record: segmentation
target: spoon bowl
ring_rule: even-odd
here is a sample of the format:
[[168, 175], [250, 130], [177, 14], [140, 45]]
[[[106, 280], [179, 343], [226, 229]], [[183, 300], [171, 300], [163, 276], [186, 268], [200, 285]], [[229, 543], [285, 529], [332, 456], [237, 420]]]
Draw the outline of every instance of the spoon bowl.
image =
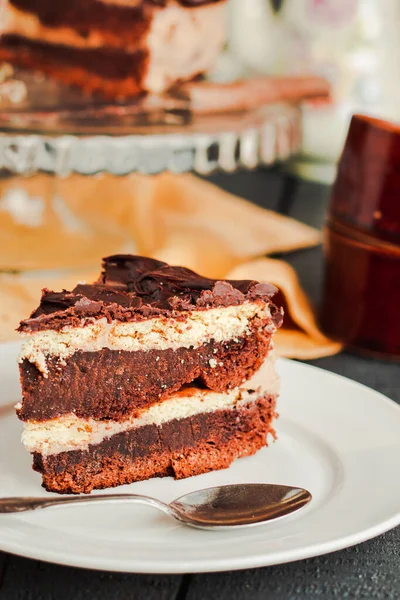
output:
[[305, 489], [287, 486], [267, 484], [236, 484], [205, 489], [186, 494], [169, 505], [170, 509], [176, 511], [176, 518], [188, 525], [203, 529], [228, 529], [260, 525], [266, 522], [283, 517], [304, 507], [312, 498], [311, 494]]
[[93, 502], [131, 502], [148, 505], [165, 513], [186, 525], [202, 529], [229, 529], [259, 525], [288, 515], [304, 507], [312, 498], [311, 493], [302, 488], [270, 484], [236, 484], [209, 488], [189, 493], [168, 504], [147, 496], [132, 494], [103, 494], [88, 496], [68, 496], [43, 498], [0, 498], [0, 513], [12, 513], [75, 504], [85, 504]]

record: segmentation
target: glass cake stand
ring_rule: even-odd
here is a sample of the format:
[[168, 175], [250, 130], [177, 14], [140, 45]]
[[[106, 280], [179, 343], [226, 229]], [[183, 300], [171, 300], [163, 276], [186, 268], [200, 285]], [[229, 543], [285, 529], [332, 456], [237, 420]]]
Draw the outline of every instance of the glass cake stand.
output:
[[245, 111], [228, 111], [216, 114], [201, 114], [194, 111], [189, 100], [178, 89], [162, 97], [147, 97], [128, 103], [108, 103], [99, 99], [89, 99], [77, 91], [32, 75], [17, 72], [4, 77], [0, 85], [0, 168], [9, 173], [29, 175], [39, 171], [65, 176], [74, 173], [91, 175], [102, 172], [118, 175], [133, 173], [153, 174], [168, 171], [179, 173], [194, 171], [201, 174], [208, 174], [217, 170], [231, 172], [239, 168], [252, 169], [260, 165], [268, 165], [287, 159], [299, 150], [301, 143], [301, 110], [299, 106], [288, 104], [259, 105]]

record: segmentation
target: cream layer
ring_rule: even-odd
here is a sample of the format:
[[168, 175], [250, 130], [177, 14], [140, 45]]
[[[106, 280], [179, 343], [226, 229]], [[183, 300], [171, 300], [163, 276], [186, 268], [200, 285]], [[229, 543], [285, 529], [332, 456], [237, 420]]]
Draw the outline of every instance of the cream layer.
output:
[[90, 445], [97, 444], [113, 435], [147, 425], [161, 425], [169, 421], [184, 419], [202, 413], [208, 413], [220, 410], [233, 409], [257, 400], [261, 396], [266, 394], [277, 395], [279, 391], [279, 377], [275, 370], [274, 357], [270, 355], [252, 378], [238, 387], [225, 393], [219, 393], [192, 387], [184, 388], [167, 400], [153, 405], [142, 411], [139, 415], [122, 421], [83, 419], [71, 414], [46, 421], [31, 421], [25, 422], [22, 437], [22, 441], [28, 451], [49, 455], [71, 450], [86, 450]]
[[[125, 36], [120, 39], [116, 36], [112, 46], [128, 52], [135, 52], [142, 48], [149, 52], [148, 70], [144, 75], [142, 84], [144, 89], [157, 94], [177, 81], [189, 79], [196, 74], [209, 70], [213, 65], [223, 45], [226, 35], [225, 2], [192, 8], [184, 7], [172, 0], [165, 8], [155, 8], [149, 30], [138, 40], [132, 32], [132, 41], [127, 43]], [[99, 30], [93, 28], [84, 36], [79, 34], [79, 30], [68, 27], [50, 27], [43, 25], [35, 14], [19, 10], [13, 6], [6, 0], [0, 24], [0, 34], [11, 34], [21, 36], [33, 41], [69, 46], [79, 49], [90, 49], [110, 47], [110, 36], [105, 35]]]
[[189, 8], [183, 7], [175, 2], [171, 2], [165, 9], [157, 12], [153, 20], [148, 36], [147, 43], [149, 51], [149, 59], [148, 70], [144, 80], [144, 89], [154, 93], [159, 93], [172, 86], [176, 82], [188, 80], [201, 73], [205, 73], [213, 67], [222, 49], [226, 39], [227, 20], [226, 15], [226, 1], [218, 3]]
[[[21, 363], [25, 358], [34, 365], [47, 377], [47, 356], [56, 357], [63, 360], [80, 350], [91, 353], [106, 348], [113, 350], [140, 351], [198, 347], [212, 340], [218, 343], [239, 338], [249, 333], [252, 321], [257, 318], [265, 320], [271, 317], [269, 307], [260, 300], [236, 306], [213, 308], [202, 311], [190, 311], [182, 314], [182, 320], [160, 317], [126, 323], [115, 321], [110, 323], [104, 318], [81, 327], [66, 327], [58, 331], [50, 330], [40, 331], [26, 336], [18, 359]], [[270, 326], [272, 334], [275, 328], [271, 320]]]

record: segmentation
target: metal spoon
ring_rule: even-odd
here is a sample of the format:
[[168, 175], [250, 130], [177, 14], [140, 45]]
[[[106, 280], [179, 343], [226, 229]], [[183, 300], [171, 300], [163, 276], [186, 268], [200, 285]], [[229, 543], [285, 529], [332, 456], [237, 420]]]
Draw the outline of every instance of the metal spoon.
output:
[[305, 506], [312, 498], [310, 492], [301, 488], [269, 484], [236, 484], [209, 488], [189, 493], [168, 504], [147, 496], [131, 494], [120, 494], [84, 496], [70, 496], [42, 498], [20, 498], [16, 497], [0, 498], [0, 513], [9, 513], [20, 512], [70, 504], [86, 504], [92, 502], [108, 502], [129, 501], [147, 505], [158, 509], [186, 525], [202, 529], [229, 529], [259, 525], [269, 521], [283, 517]]

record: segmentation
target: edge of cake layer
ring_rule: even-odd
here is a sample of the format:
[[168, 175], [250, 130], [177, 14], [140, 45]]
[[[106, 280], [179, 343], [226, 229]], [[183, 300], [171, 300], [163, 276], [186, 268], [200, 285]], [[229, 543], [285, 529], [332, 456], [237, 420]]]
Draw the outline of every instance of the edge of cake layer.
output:
[[[22, 10], [7, 1], [2, 11], [2, 19], [0, 23], [0, 34], [18, 36], [27, 40], [40, 42], [57, 46], [66, 46], [77, 49], [118, 48], [130, 53], [140, 50], [148, 51], [150, 56], [149, 69], [144, 81], [145, 86], [155, 89], [155, 76], [164, 74], [164, 79], [185, 79], [195, 73], [204, 71], [211, 66], [222, 47], [225, 37], [224, 7], [222, 3], [199, 7], [195, 10], [173, 2], [165, 10], [155, 5], [144, 11], [133, 8], [127, 9], [118, 7], [108, 8], [97, 2], [97, 12], [106, 11], [102, 19], [98, 16], [87, 24], [74, 27], [67, 24], [59, 24], [42, 22], [38, 13]], [[86, 9], [82, 14], [84, 18], [88, 13]], [[203, 43], [207, 34], [208, 44]], [[163, 88], [167, 81], [162, 81]]]
[[104, 350], [95, 353], [77, 352], [61, 364], [58, 359], [47, 359], [47, 365], [49, 373], [47, 378], [43, 377], [32, 363], [25, 360], [20, 366], [21, 383], [23, 391], [21, 408], [17, 411], [19, 418], [24, 421], [32, 419], [42, 421], [72, 412], [81, 417], [106, 418], [120, 420], [150, 405], [164, 400], [184, 386], [192, 384], [218, 392], [224, 392], [240, 385], [254, 376], [272, 350], [271, 335], [260, 328], [255, 328], [250, 334], [224, 343], [211, 342], [196, 348], [180, 348], [176, 350], [154, 350], [131, 352]]
[[113, 7], [105, 4], [98, 3], [98, 11], [106, 13], [103, 18], [87, 24], [80, 24], [75, 28], [65, 25], [46, 25], [36, 14], [24, 11], [9, 5], [4, 11], [3, 21], [0, 25], [1, 43], [11, 52], [14, 47], [14, 59], [26, 68], [36, 68], [70, 83], [81, 85], [82, 71], [87, 71], [86, 88], [97, 89], [101, 80], [109, 80], [108, 89], [111, 83], [120, 87], [120, 94], [137, 94], [140, 90], [160, 93], [177, 82], [187, 80], [210, 69], [216, 61], [225, 41], [225, 8], [223, 3], [203, 5], [193, 9], [174, 3], [163, 9], [156, 6], [148, 7], [143, 13], [142, 9]]
[[159, 93], [171, 87], [178, 82], [189, 80], [200, 74], [208, 72], [215, 64], [226, 40], [226, 14], [224, 2], [188, 7], [173, 2], [165, 9], [155, 13], [147, 39], [147, 46], [149, 53], [148, 69], [144, 81], [144, 88], [153, 93]]
[[237, 458], [252, 455], [267, 444], [267, 436], [274, 433], [272, 422], [275, 416], [275, 397], [270, 395], [236, 408], [200, 414], [180, 420], [173, 420], [161, 425], [148, 425], [111, 436], [99, 444], [90, 446], [86, 451], [77, 450], [46, 456], [37, 452], [33, 453], [33, 468], [42, 474], [44, 487], [49, 491], [61, 493], [89, 493], [94, 489], [102, 489], [156, 477], [173, 476], [177, 479], [185, 478], [214, 470], [227, 468]]
[[226, 392], [220, 393], [191, 386], [186, 387], [162, 402], [154, 404], [123, 420], [118, 421], [108, 420], [98, 420], [91, 418], [80, 418], [72, 413], [44, 421], [36, 421], [32, 420], [24, 422], [24, 428], [22, 436], [23, 445], [31, 452], [39, 452], [44, 455], [56, 454], [63, 451], [86, 450], [91, 445], [98, 444], [108, 437], [124, 432], [150, 425], [155, 425], [159, 426], [169, 421], [185, 419], [202, 413], [206, 414], [216, 411], [236, 408], [255, 401], [266, 394], [277, 396], [279, 391], [279, 377], [275, 371], [273, 358], [271, 357], [266, 360], [261, 368], [249, 381], [240, 386]]
[[64, 360], [79, 351], [96, 352], [105, 348], [117, 351], [175, 350], [179, 348], [197, 348], [211, 341], [222, 343], [250, 334], [252, 322], [258, 318], [271, 335], [275, 330], [269, 306], [261, 301], [255, 302], [246, 302], [240, 305], [217, 308], [211, 308], [206, 311], [189, 311], [181, 315], [179, 320], [162, 317], [130, 322], [109, 321], [105, 318], [86, 324], [82, 327], [66, 327], [58, 331], [50, 330], [40, 331], [28, 335], [23, 342], [19, 358], [20, 363], [27, 360], [36, 366], [39, 371], [46, 377], [48, 373], [46, 357], [54, 357]]

